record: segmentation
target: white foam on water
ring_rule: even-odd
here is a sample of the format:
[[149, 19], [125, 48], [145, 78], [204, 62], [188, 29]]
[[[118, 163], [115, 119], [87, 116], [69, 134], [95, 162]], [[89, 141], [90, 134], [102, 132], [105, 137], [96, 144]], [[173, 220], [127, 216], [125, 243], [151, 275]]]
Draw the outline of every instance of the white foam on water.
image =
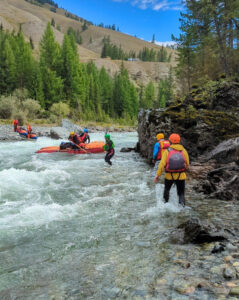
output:
[[176, 187], [177, 186], [173, 185], [170, 191], [170, 193], [169, 202], [167, 203], [164, 202], [163, 194], [164, 190], [164, 185], [160, 183], [156, 183], [158, 184], [155, 184], [156, 206], [150, 207], [150, 208], [146, 210], [145, 215], [153, 215], [164, 214], [168, 212], [177, 213], [183, 210], [184, 208], [178, 203], [178, 199]]
[[8, 214], [0, 218], [0, 225], [1, 229], [7, 229], [23, 227], [34, 226], [39, 226], [53, 221], [60, 220], [73, 217], [77, 214], [77, 209], [82, 205], [79, 203], [76, 205], [61, 205], [54, 203], [46, 205], [36, 203], [29, 206], [22, 207], [19, 211], [17, 211], [13, 214]]

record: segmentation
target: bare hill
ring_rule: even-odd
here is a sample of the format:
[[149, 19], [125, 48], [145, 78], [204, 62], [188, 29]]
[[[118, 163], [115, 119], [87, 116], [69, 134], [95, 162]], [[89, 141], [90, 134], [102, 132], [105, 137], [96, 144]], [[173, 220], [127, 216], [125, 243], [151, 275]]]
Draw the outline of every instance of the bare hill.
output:
[[[65, 16], [65, 11], [61, 9], [57, 9], [55, 13], [51, 11], [49, 5], [45, 5], [42, 7], [32, 4], [23, 0], [0, 0], [0, 23], [2, 23], [5, 29], [14, 30], [12, 29], [18, 30], [20, 23], [24, 34], [27, 38], [32, 38], [36, 49], [48, 22], [49, 22], [54, 18], [56, 26], [60, 27], [60, 31], [54, 28], [54, 32], [57, 40], [60, 44], [62, 42], [64, 35], [69, 27], [73, 28], [80, 31], [83, 39], [83, 44], [78, 47], [81, 61], [86, 62], [93, 59], [98, 67], [104, 66], [112, 75], [119, 70], [121, 62], [108, 59], [101, 59], [100, 55], [103, 44], [102, 41], [105, 36], [110, 36], [112, 43], [122, 47], [124, 51], [129, 52], [131, 49], [137, 53], [145, 47], [152, 48], [159, 51], [160, 47], [154, 44], [146, 42], [142, 40], [123, 33], [91, 25], [87, 30], [82, 31], [83, 22], [80, 20], [78, 21]], [[175, 51], [167, 48], [167, 51], [172, 53], [172, 63], [158, 63], [134, 61], [135, 62], [124, 62], [124, 63], [130, 74], [132, 79], [136, 81], [139, 84], [143, 83], [144, 84], [151, 80], [155, 82], [167, 75], [170, 67], [175, 65]], [[89, 42], [91, 38], [92, 43]]]

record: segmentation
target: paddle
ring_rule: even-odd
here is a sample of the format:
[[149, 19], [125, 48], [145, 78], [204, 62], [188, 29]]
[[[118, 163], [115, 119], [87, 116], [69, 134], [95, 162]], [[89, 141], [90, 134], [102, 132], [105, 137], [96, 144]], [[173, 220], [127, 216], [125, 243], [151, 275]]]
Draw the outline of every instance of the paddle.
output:
[[86, 153], [88, 153], [85, 149], [80, 146], [72, 141], [71, 140], [72, 144], [73, 144], [78, 148]]

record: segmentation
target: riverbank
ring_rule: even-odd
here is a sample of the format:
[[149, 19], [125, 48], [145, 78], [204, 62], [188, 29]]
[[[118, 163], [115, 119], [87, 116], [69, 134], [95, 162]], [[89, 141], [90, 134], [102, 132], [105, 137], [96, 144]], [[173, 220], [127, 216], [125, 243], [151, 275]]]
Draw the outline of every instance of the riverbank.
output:
[[[115, 125], [104, 124], [100, 123], [101, 124], [90, 122], [82, 124], [81, 125], [72, 123], [69, 119], [63, 119], [60, 125], [56, 124], [46, 124], [40, 125], [36, 123], [32, 122], [31, 124], [33, 132], [39, 137], [50, 137], [56, 139], [64, 139], [68, 138], [70, 131], [74, 131], [78, 133], [84, 129], [84, 126], [88, 128], [90, 133], [101, 132], [135, 132], [136, 130], [135, 128], [127, 126], [122, 126], [117, 124]], [[0, 141], [20, 141], [24, 139], [18, 134], [14, 132], [10, 120], [5, 122], [1, 122], [0, 123]], [[1, 123], [6, 123], [2, 125]]]

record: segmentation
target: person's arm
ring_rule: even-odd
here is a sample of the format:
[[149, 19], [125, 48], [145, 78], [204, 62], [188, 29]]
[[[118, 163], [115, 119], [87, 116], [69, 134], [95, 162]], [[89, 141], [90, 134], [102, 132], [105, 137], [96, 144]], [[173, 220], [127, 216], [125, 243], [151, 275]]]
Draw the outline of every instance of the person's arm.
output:
[[159, 151], [160, 151], [160, 147], [159, 143], [156, 143], [154, 147], [153, 156], [153, 162], [155, 160], [157, 156]]
[[166, 165], [168, 155], [168, 151], [164, 151], [162, 158], [158, 167], [158, 169], [156, 173], [156, 175], [154, 179], [154, 182], [157, 183], [159, 178], [162, 174]]
[[89, 135], [87, 136], [88, 142], [89, 144], [90, 142], [90, 136]]
[[104, 151], [108, 151], [109, 150], [109, 146], [107, 142], [104, 146]]
[[190, 163], [189, 158], [188, 151], [187, 153], [186, 149], [183, 149], [183, 153], [185, 157], [187, 166], [188, 169]]

